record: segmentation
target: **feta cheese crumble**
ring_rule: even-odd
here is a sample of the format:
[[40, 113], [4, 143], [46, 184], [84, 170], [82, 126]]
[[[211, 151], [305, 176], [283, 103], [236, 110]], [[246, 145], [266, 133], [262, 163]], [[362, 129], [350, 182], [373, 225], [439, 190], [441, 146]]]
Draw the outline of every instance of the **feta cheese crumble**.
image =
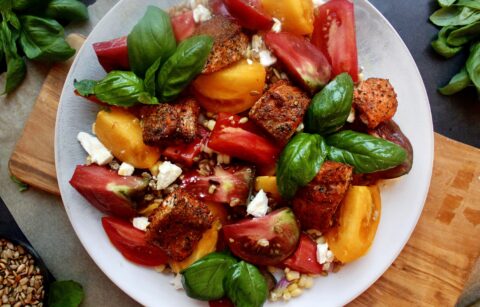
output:
[[268, 208], [268, 198], [265, 192], [264, 192], [262, 188], [256, 195], [252, 201], [248, 204], [247, 209], [247, 213], [255, 217], [262, 217], [266, 215]]
[[355, 109], [352, 107], [350, 111], [349, 115], [346, 121], [349, 123], [353, 123], [355, 120]]
[[135, 170], [134, 166], [125, 162], [124, 163], [123, 161], [118, 170], [118, 175], [123, 176], [132, 176]]
[[334, 261], [334, 255], [332, 251], [328, 249], [328, 243], [320, 243], [322, 244], [317, 244], [317, 251], [316, 255], [318, 263], [323, 265], [324, 270], [328, 270], [330, 268], [330, 264]]
[[113, 156], [107, 148], [95, 137], [85, 132], [81, 132], [77, 134], [77, 139], [80, 143], [84, 149], [90, 156], [90, 162], [100, 165], [105, 165], [109, 163], [113, 160]]
[[195, 23], [198, 23], [207, 21], [211, 19], [212, 18], [212, 14], [209, 9], [202, 5], [203, 4], [198, 4], [193, 10], [193, 16]]
[[133, 226], [138, 229], [144, 231], [146, 231], [149, 224], [150, 224], [147, 217], [134, 217], [132, 221]]
[[259, 54], [260, 64], [265, 67], [268, 67], [276, 63], [277, 62], [277, 58], [268, 50], [263, 50], [259, 52]]
[[183, 290], [183, 286], [181, 281], [182, 275], [180, 274], [176, 274], [174, 278], [170, 283], [173, 285], [176, 290]]
[[166, 188], [176, 181], [176, 180], [182, 173], [182, 169], [176, 165], [168, 161], [162, 163], [159, 167], [158, 171], [158, 175], [156, 177], [157, 183], [156, 188], [157, 190], [161, 190]]
[[282, 24], [280, 20], [276, 18], [273, 18], [274, 23], [272, 27], [272, 31], [276, 33], [277, 33], [281, 32], [282, 28]]

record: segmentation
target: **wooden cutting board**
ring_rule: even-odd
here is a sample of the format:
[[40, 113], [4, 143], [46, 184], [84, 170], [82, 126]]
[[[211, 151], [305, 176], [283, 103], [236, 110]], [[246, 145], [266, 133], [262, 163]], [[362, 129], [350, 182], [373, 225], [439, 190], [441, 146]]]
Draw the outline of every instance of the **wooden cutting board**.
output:
[[[480, 150], [435, 134], [435, 158], [432, 181], [427, 201], [421, 218], [410, 240], [394, 263], [380, 279], [364, 293], [349, 305], [351, 306], [393, 305], [398, 306], [422, 305], [451, 306], [456, 302], [471, 269], [480, 252]], [[64, 81], [71, 63], [54, 65], [47, 77], [20, 139], [11, 157], [9, 166], [11, 173], [32, 186], [58, 195], [59, 191], [55, 175], [54, 154], [54, 129], [57, 106]], [[77, 35], [70, 35], [69, 40], [72, 45], [78, 47], [82, 44], [84, 39]]]

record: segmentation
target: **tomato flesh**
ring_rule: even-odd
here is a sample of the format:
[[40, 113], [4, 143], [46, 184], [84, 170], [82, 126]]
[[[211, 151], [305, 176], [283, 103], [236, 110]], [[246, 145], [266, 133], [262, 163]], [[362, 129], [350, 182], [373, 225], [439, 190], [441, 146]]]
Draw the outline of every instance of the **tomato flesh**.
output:
[[326, 57], [321, 51], [302, 36], [296, 35], [285, 32], [278, 33], [270, 32], [265, 35], [265, 43], [274, 53], [284, 65], [289, 74], [306, 89], [313, 93], [317, 91], [327, 84], [331, 77], [331, 67]]
[[290, 269], [303, 273], [312, 274], [321, 274], [323, 271], [323, 265], [319, 264], [316, 258], [317, 245], [307, 234], [301, 234], [300, 242], [294, 254], [288, 258], [282, 263]]
[[102, 223], [103, 227], [112, 244], [120, 251], [125, 258], [132, 262], [147, 266], [156, 266], [166, 264], [168, 260], [168, 258], [164, 252], [159, 248], [148, 243], [145, 239], [145, 232], [135, 228], [128, 222], [114, 217], [102, 217]]
[[169, 146], [164, 150], [163, 155], [173, 161], [189, 167], [193, 165], [195, 159], [201, 152], [203, 146], [208, 142], [209, 133], [206, 129], [199, 125], [199, 136], [192, 142], [187, 144], [183, 143]]
[[118, 38], [108, 41], [98, 42], [93, 44], [93, 47], [96, 54], [99, 62], [106, 72], [109, 72], [113, 70], [130, 70], [130, 68], [128, 56], [127, 37], [126, 36]]
[[341, 73], [346, 72], [350, 74], [354, 82], [358, 82], [358, 62], [356, 38], [354, 10], [354, 5], [351, 1], [345, 0], [333, 0], [324, 4], [318, 8], [318, 12], [314, 24], [314, 30], [312, 36], [312, 43], [320, 49], [327, 57], [332, 66], [333, 75], [335, 76]]
[[178, 43], [193, 35], [195, 31], [196, 27], [192, 11], [189, 11], [182, 14], [175, 16], [171, 18], [171, 22], [174, 34]]
[[261, 6], [258, 0], [223, 0], [224, 4], [228, 11], [238, 22], [242, 27], [253, 30], [268, 30], [272, 28], [273, 24], [273, 19], [269, 15], [262, 11]]
[[209, 0], [209, 6], [214, 14], [230, 18], [232, 18], [232, 17], [228, 11], [223, 1], [224, 0]]

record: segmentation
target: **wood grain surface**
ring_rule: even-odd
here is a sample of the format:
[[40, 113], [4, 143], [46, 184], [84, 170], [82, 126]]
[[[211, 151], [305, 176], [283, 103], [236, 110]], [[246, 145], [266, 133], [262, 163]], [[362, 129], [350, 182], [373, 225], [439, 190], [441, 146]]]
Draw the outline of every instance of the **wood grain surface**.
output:
[[[471, 269], [480, 252], [480, 150], [439, 135], [435, 133], [435, 158], [433, 176], [427, 202], [419, 222], [410, 240], [398, 258], [382, 277], [364, 293], [348, 306], [410, 306], [414, 305], [451, 306], [456, 302]], [[46, 79], [23, 133], [11, 157], [10, 168], [13, 175], [33, 186], [51, 193], [60, 194], [55, 176], [54, 153], [54, 130], [56, 111], [61, 90], [69, 67], [69, 62], [54, 66]], [[83, 42], [83, 38], [77, 35], [70, 35], [69, 40], [76, 48]]]

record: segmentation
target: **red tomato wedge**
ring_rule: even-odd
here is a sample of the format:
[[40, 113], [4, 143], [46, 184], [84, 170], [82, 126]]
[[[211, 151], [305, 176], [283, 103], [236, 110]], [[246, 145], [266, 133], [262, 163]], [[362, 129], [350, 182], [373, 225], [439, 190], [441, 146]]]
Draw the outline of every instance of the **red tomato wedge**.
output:
[[333, 76], [346, 72], [350, 74], [354, 82], [358, 82], [358, 62], [356, 38], [354, 10], [354, 5], [351, 1], [345, 0], [331, 0], [318, 8], [318, 12], [314, 24], [314, 31], [312, 35], [312, 43], [320, 49], [327, 57], [332, 66]]
[[145, 238], [145, 232], [135, 228], [129, 222], [113, 217], [102, 217], [102, 223], [103, 227], [112, 244], [120, 251], [125, 258], [132, 262], [147, 266], [156, 266], [168, 263], [168, 258], [164, 252], [159, 248], [148, 243]]
[[323, 272], [323, 268], [321, 264], [318, 263], [316, 257], [317, 245], [307, 234], [301, 234], [300, 242], [294, 254], [285, 260], [283, 264], [291, 269], [302, 273], [315, 274], [319, 274]]
[[217, 119], [215, 127], [211, 134], [210, 139], [208, 143], [208, 147], [215, 151], [256, 164], [260, 169], [260, 174], [270, 174], [274, 171], [276, 162], [280, 149], [274, 145], [266, 138], [257, 133], [260, 129], [249, 121], [243, 124], [240, 123], [241, 117], [225, 113], [219, 113]]
[[177, 41], [178, 42], [182, 41], [191, 36], [195, 31], [196, 27], [192, 10], [184, 13], [177, 16], [171, 18], [172, 27]]
[[180, 163], [185, 166], [191, 166], [195, 163], [194, 159], [201, 153], [203, 146], [207, 144], [209, 133], [206, 129], [201, 126], [198, 127], [200, 136], [190, 143], [186, 144], [182, 144], [172, 145], [168, 147], [164, 150], [163, 155], [173, 161]]
[[273, 25], [273, 18], [266, 13], [262, 11], [260, 2], [257, 0], [223, 0], [224, 4], [228, 11], [238, 22], [242, 27], [253, 30], [270, 30]]
[[128, 56], [127, 37], [126, 36], [118, 38], [108, 41], [93, 43], [93, 47], [99, 61], [99, 62], [106, 72], [109, 72], [113, 70], [130, 70], [130, 68]]
[[209, 306], [212, 307], [235, 307], [235, 305], [227, 298], [222, 298], [222, 299], [211, 301], [209, 301]]
[[270, 48], [283, 64], [290, 75], [306, 89], [312, 93], [316, 92], [328, 83], [331, 77], [331, 67], [325, 55], [316, 47], [302, 36], [296, 35], [285, 32], [278, 33], [270, 32], [265, 35], [265, 43]]

